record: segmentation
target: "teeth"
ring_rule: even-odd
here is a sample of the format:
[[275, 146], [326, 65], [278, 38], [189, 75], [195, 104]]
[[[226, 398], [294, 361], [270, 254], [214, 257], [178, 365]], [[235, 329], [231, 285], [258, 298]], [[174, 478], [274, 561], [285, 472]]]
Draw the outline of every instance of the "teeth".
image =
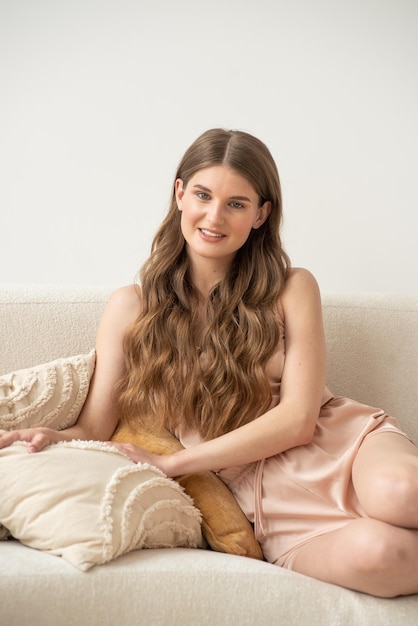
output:
[[200, 229], [202, 233], [206, 236], [212, 237], [215, 238], [221, 238], [224, 236], [221, 234], [214, 233], [204, 229]]

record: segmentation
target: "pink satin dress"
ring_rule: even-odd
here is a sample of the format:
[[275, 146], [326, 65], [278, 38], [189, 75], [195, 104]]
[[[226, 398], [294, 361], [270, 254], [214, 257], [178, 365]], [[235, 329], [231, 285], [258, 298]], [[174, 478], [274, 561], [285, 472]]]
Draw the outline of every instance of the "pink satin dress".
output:
[[[387, 415], [383, 410], [365, 405], [344, 397], [334, 397], [326, 387], [313, 438], [309, 444], [297, 447], [260, 461], [243, 466], [222, 469], [218, 474], [230, 489], [247, 517], [254, 525], [255, 533], [267, 561], [290, 569], [298, 548], [322, 534], [341, 528], [351, 520], [365, 515], [354, 491], [351, 474], [353, 463], [358, 449], [366, 438], [384, 432], [395, 432], [407, 437], [401, 430], [396, 419]], [[272, 408], [280, 402], [280, 381], [285, 359], [285, 340], [283, 335], [276, 350], [266, 367], [272, 390]], [[185, 447], [198, 444], [200, 440], [197, 434], [189, 431], [175, 433]]]

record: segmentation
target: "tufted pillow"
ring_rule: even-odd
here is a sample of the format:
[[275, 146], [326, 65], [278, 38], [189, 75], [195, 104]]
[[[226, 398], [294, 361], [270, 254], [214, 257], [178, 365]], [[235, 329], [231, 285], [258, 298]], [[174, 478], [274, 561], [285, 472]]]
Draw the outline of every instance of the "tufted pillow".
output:
[[[95, 349], [88, 353], [59, 359], [29, 368], [19, 370], [0, 376], [0, 429], [11, 430], [39, 426], [49, 427], [59, 430], [72, 426], [77, 420], [88, 393], [90, 381], [95, 367]], [[10, 534], [0, 523], [0, 540], [6, 539]]]
[[[207, 542], [213, 550], [250, 557], [262, 560], [263, 556], [260, 546], [256, 539], [251, 525], [228, 488], [213, 472], [206, 471], [201, 473], [181, 476], [176, 479], [179, 483], [192, 498], [196, 506], [202, 514], [202, 531]], [[181, 443], [167, 430], [161, 433], [153, 432], [151, 425], [148, 429], [140, 426], [134, 427], [121, 422], [111, 439], [118, 442], [129, 442], [157, 454], [169, 454], [182, 449]]]
[[82, 571], [86, 571], [96, 564], [104, 563], [132, 550], [143, 548], [178, 547], [202, 547], [201, 516], [191, 499], [176, 482], [148, 464], [135, 464], [113, 447], [100, 442], [71, 441], [53, 444], [38, 453], [28, 455], [26, 442], [17, 442], [0, 451], [0, 521], [16, 539], [28, 546], [60, 556]]
[[71, 426], [76, 422], [87, 395], [95, 364], [95, 350], [89, 353], [60, 359], [27, 369], [23, 369], [0, 376], [0, 429], [9, 430], [40, 426], [48, 427], [60, 430]]

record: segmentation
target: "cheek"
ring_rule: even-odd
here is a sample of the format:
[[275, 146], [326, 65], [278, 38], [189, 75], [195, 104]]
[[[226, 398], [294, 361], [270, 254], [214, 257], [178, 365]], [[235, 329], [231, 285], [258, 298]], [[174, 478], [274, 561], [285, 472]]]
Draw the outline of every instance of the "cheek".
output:
[[192, 203], [188, 202], [183, 202], [182, 206], [181, 215], [181, 220], [182, 224], [186, 225], [187, 223], [191, 223], [199, 218], [199, 213], [194, 207]]
[[254, 220], [246, 218], [248, 219], [243, 219], [237, 226], [236, 232], [240, 234], [242, 236], [246, 238], [248, 237], [253, 228], [253, 221]]

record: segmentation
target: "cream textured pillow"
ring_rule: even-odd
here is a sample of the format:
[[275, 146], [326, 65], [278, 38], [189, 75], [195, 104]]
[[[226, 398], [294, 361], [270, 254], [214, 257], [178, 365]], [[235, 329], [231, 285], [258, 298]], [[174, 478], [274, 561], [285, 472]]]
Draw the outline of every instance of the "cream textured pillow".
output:
[[0, 521], [16, 539], [29, 546], [60, 556], [82, 571], [86, 571], [96, 564], [104, 563], [132, 550], [143, 548], [178, 547], [202, 547], [201, 514], [176, 481], [168, 478], [156, 468], [146, 464], [135, 464], [115, 448], [100, 442], [72, 441], [53, 444], [40, 452], [29, 455], [26, 442], [17, 442], [0, 451]]
[[26, 428], [36, 426], [44, 426], [60, 430], [75, 424], [87, 396], [91, 377], [95, 366], [95, 350], [89, 353], [60, 359], [30, 368], [20, 370], [0, 376], [0, 429], [9, 430]]

